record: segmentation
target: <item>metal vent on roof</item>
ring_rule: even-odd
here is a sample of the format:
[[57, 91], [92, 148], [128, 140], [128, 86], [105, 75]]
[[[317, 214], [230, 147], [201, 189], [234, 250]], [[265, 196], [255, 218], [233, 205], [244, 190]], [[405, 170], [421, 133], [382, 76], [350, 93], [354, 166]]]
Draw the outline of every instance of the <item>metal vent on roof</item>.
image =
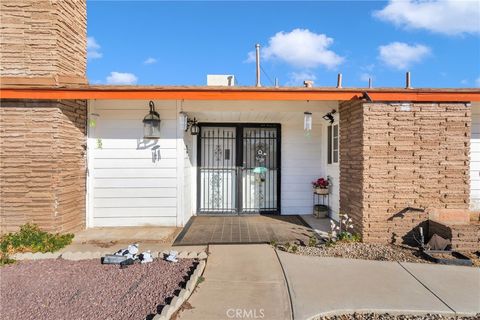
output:
[[207, 75], [207, 85], [210, 86], [235, 86], [235, 79], [234, 75]]

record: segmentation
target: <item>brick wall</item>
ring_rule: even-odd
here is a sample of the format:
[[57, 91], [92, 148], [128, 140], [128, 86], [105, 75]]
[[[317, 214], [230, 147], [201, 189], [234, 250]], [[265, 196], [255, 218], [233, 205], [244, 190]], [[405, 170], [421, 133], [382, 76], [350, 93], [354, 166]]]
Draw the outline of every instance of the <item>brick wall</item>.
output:
[[85, 189], [86, 177], [85, 173], [86, 117], [86, 101], [48, 100], [35, 101], [31, 100], [1, 100], [0, 115], [0, 229], [1, 233], [13, 231], [23, 224], [29, 222], [36, 223], [43, 229], [55, 232], [68, 232], [82, 229], [85, 225]]
[[473, 222], [469, 224], [451, 224], [434, 221], [430, 219], [429, 224], [429, 238], [434, 234], [440, 235], [441, 237], [451, 240], [453, 250], [462, 251], [473, 252], [479, 249], [480, 241], [480, 222]]
[[[411, 230], [428, 219], [428, 213], [417, 209], [436, 208], [468, 209], [469, 201], [469, 148], [471, 119], [469, 106], [461, 103], [421, 103], [409, 104], [409, 110], [400, 104], [364, 103], [359, 101], [341, 103], [340, 118], [356, 112], [362, 120], [361, 130], [356, 126], [357, 140], [341, 138], [341, 154], [351, 154], [362, 145], [362, 151], [358, 155], [357, 164], [351, 164], [352, 159], [347, 159], [350, 164], [340, 166], [340, 192], [350, 192], [351, 184], [361, 185], [363, 193], [362, 203], [352, 208], [352, 202], [359, 202], [346, 196], [340, 199], [342, 212], [348, 210], [351, 215], [360, 215], [351, 210], [360, 208], [362, 217], [361, 224], [362, 236], [366, 242], [411, 242], [412, 237]], [[362, 174], [347, 178], [341, 177], [351, 175], [348, 170], [352, 165], [361, 168]], [[341, 127], [341, 133], [350, 129]]]
[[0, 17], [2, 22], [0, 26], [0, 74], [3, 83], [14, 84], [25, 84], [48, 85], [76, 83], [86, 83], [86, 0], [80, 0], [2, 0], [0, 4]]
[[353, 219], [356, 233], [363, 233], [363, 161], [363, 131], [363, 105], [361, 101], [353, 100], [344, 102], [339, 104], [340, 122], [339, 121], [340, 130], [340, 213], [347, 214]]

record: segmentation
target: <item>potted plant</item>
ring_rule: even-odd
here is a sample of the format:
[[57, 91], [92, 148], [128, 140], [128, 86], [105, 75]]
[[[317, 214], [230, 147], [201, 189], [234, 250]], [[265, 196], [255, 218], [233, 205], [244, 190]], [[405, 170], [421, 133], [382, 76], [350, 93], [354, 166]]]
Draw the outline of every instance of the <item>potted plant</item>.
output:
[[312, 184], [314, 191], [316, 194], [325, 195], [329, 193], [329, 188], [328, 190], [329, 182], [328, 180], [323, 178], [320, 178], [312, 182]]

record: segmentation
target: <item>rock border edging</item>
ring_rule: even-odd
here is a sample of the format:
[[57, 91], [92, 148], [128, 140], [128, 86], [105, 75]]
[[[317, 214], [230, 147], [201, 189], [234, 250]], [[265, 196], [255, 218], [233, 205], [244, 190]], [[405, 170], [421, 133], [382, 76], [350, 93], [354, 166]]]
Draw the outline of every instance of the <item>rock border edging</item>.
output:
[[[11, 256], [14, 260], [33, 260], [54, 259], [63, 258], [61, 259], [77, 261], [80, 260], [94, 259], [98, 259], [105, 255], [105, 252], [93, 251], [95, 252], [87, 251], [83, 252], [79, 251], [72, 252], [69, 251], [65, 252], [61, 252], [53, 253], [49, 252], [45, 253], [38, 252], [34, 253], [29, 252], [25, 253], [17, 253]], [[205, 260], [207, 257], [207, 253], [204, 251], [198, 252], [180, 251], [177, 256], [179, 258], [183, 258]], [[164, 254], [168, 254], [169, 250], [158, 253], [157, 258], [163, 258]]]
[[173, 314], [178, 311], [185, 301], [187, 301], [195, 289], [199, 278], [202, 275], [206, 265], [206, 260], [202, 258], [199, 262], [196, 268], [187, 282], [184, 289], [181, 290], [177, 296], [173, 297], [169, 304], [165, 305], [162, 310], [161, 313], [154, 316], [152, 320], [166, 320], [170, 319]]

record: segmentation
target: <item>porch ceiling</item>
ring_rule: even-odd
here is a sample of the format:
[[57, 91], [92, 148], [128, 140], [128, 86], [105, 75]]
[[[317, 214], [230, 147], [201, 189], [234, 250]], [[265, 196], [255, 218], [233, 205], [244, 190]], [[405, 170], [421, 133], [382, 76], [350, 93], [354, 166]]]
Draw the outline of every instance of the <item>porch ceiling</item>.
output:
[[182, 105], [182, 110], [188, 113], [189, 117], [196, 117], [198, 121], [205, 122], [275, 122], [280, 123], [292, 121], [303, 121], [304, 112], [307, 111], [314, 113], [314, 122], [320, 119], [316, 114], [324, 114], [334, 109], [338, 109], [338, 101], [314, 101], [310, 102], [304, 101], [185, 101]]

